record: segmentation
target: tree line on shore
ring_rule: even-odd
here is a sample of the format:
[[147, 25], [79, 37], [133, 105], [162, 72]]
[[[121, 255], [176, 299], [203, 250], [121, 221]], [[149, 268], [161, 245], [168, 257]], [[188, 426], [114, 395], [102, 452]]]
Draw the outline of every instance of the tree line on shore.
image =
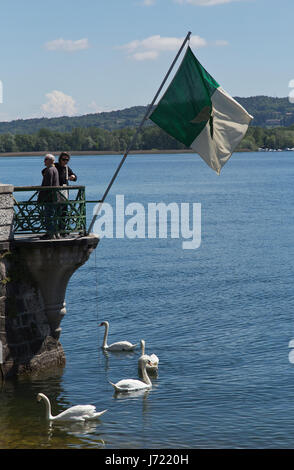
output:
[[[55, 131], [45, 128], [41, 129], [35, 133], [27, 134], [16, 134], [8, 133], [0, 134], [0, 153], [16, 152], [51, 151], [57, 151], [64, 149], [71, 151], [107, 151], [124, 152], [130, 143], [136, 131], [136, 127], [130, 127], [122, 129], [116, 129], [111, 131], [95, 127], [89, 127], [87, 128], [76, 128], [68, 132]], [[259, 148], [282, 149], [294, 147], [294, 125], [286, 127], [266, 128], [250, 126], [247, 133], [239, 146], [237, 150], [243, 150], [254, 151]], [[156, 126], [146, 126], [138, 135], [131, 149], [144, 151], [153, 150], [178, 150], [185, 149], [185, 146], [171, 137]]]
[[[147, 110], [147, 106], [134, 106], [129, 108], [113, 111], [94, 113], [78, 116], [45, 117], [39, 118], [18, 119], [7, 122], [0, 122], [0, 134], [34, 134], [43, 129], [49, 129], [52, 131], [65, 133], [70, 132], [76, 128], [88, 128], [93, 127], [112, 131], [116, 129], [136, 128], [142, 120], [145, 115]], [[294, 104], [289, 102], [289, 98], [282, 98], [263, 96], [252, 96], [250, 97], [234, 97], [254, 118], [252, 125], [266, 128], [276, 126], [289, 126], [294, 124]], [[154, 125], [149, 119], [144, 126]]]

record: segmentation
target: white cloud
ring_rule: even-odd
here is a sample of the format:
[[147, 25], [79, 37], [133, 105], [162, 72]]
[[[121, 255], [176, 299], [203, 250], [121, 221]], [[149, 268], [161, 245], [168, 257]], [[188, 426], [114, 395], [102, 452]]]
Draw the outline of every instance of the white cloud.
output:
[[[207, 41], [199, 36], [195, 35], [192, 35], [189, 42], [191, 47], [193, 47], [198, 48], [203, 47], [208, 45]], [[182, 40], [181, 38], [181, 42], [182, 44]]]
[[173, 0], [177, 3], [184, 4], [190, 4], [198, 6], [212, 6], [221, 4], [225, 4], [230, 3], [236, 1], [240, 1], [238, 0]]
[[89, 43], [87, 38], [85, 38], [73, 41], [74, 40], [66, 40], [62, 38], [54, 40], [53, 40], [46, 43], [45, 46], [47, 50], [59, 50], [69, 52], [74, 52], [80, 50], [84, 50], [89, 48]]
[[[178, 49], [181, 45], [184, 39], [185, 38], [167, 37], [162, 37], [159, 35], [154, 35], [142, 40], [135, 40], [120, 47], [125, 48], [128, 52], [132, 52], [138, 49], [158, 51], [174, 51]], [[206, 45], [206, 40], [197, 36], [191, 36], [191, 41], [199, 47]]]
[[[155, 35], [141, 40], [134, 40], [126, 44], [118, 47], [127, 52], [129, 58], [139, 61], [148, 60], [153, 60], [158, 58], [160, 53], [167, 51], [178, 51], [183, 42], [184, 38], [170, 37], [162, 37], [159, 35]], [[229, 41], [223, 40], [217, 40], [209, 42], [205, 39], [197, 35], [192, 35], [190, 38], [190, 46], [196, 49], [210, 45], [215, 46], [227, 46]]]
[[42, 110], [47, 117], [70, 116], [76, 115], [77, 111], [75, 101], [71, 96], [67, 95], [60, 91], [54, 90], [51, 92], [46, 94], [47, 102], [41, 106]]
[[[161, 52], [168, 51], [177, 51], [180, 47], [183, 42], [184, 38], [168, 37], [162, 37], [159, 35], [154, 35], [142, 40], [135, 40], [128, 43], [119, 48], [126, 50], [130, 58], [132, 58], [135, 60], [153, 60], [157, 58]], [[190, 41], [191, 46], [199, 48], [208, 45], [205, 39], [195, 35], [196, 36], [191, 36]]]
[[155, 4], [156, 0], [143, 0], [142, 4], [145, 6], [151, 6]]
[[146, 51], [144, 52], [138, 52], [133, 54], [132, 57], [134, 59], [138, 61], [149, 60], [153, 60], [157, 58], [159, 54], [158, 51]]

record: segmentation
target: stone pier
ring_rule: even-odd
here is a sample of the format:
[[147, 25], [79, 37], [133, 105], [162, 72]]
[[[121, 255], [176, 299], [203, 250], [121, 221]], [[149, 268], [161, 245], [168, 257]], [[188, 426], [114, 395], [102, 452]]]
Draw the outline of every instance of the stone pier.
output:
[[69, 279], [76, 270], [87, 261], [91, 253], [97, 246], [99, 239], [93, 235], [53, 240], [42, 240], [32, 236], [14, 236], [12, 228], [13, 224], [13, 186], [0, 184], [0, 349], [0, 358], [2, 358], [2, 370], [5, 376], [16, 375], [33, 372], [53, 366], [61, 366], [65, 364], [65, 355], [60, 340], [61, 329], [60, 324], [62, 319], [66, 313], [65, 298], [66, 290]]

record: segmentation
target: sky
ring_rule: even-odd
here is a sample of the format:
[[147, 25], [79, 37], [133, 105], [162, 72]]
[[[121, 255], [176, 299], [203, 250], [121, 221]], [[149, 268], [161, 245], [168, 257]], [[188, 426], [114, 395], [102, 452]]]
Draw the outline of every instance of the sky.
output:
[[[286, 98], [291, 93], [290, 82], [294, 83], [294, 30], [293, 26], [294, 0], [82, 0], [0, 0], [0, 121], [41, 117], [70, 116], [122, 109], [134, 106], [149, 104], [155, 95], [185, 36], [191, 31], [190, 46], [198, 59], [206, 69], [224, 89], [234, 97], [244, 97], [262, 95]], [[181, 56], [174, 69], [173, 74], [181, 61]]]

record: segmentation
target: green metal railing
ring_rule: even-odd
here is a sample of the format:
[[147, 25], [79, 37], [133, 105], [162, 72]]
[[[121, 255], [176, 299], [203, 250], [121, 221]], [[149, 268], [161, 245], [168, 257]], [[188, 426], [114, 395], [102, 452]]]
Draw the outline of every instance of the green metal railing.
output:
[[86, 235], [86, 202], [100, 202], [98, 201], [85, 201], [85, 186], [73, 186], [44, 187], [46, 186], [22, 186], [14, 187], [14, 193], [21, 193], [25, 193], [26, 200], [19, 201], [16, 194], [14, 194], [14, 234], [30, 233], [34, 234], [38, 233], [47, 232], [54, 234], [60, 233], [64, 234], [77, 233], [81, 235]]

